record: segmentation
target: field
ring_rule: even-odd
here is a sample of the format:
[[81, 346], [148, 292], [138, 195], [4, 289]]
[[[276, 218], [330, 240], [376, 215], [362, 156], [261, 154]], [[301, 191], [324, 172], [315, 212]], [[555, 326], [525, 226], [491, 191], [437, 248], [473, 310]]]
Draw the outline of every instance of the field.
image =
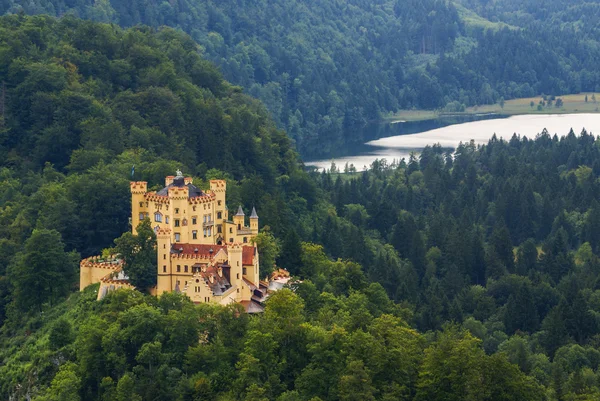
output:
[[[538, 111], [538, 106], [542, 98], [541, 96], [530, 98], [524, 98], [509, 100], [506, 101], [503, 108], [498, 104], [486, 105], [470, 107], [461, 113], [446, 113], [440, 110], [436, 111], [422, 110], [401, 110], [396, 113], [389, 115], [385, 119], [389, 121], [415, 121], [431, 119], [450, 114], [457, 115], [487, 114], [489, 113], [509, 115], [530, 114], [555, 114], [578, 113], [594, 113], [599, 112], [600, 104], [600, 94], [585, 93], [571, 95], [559, 96], [555, 99], [562, 99], [563, 105], [557, 108], [555, 105], [556, 100], [552, 102], [552, 106], [545, 105]], [[587, 95], [588, 101], [584, 102]], [[530, 105], [533, 101], [533, 107]], [[593, 95], [596, 99], [594, 102]]]

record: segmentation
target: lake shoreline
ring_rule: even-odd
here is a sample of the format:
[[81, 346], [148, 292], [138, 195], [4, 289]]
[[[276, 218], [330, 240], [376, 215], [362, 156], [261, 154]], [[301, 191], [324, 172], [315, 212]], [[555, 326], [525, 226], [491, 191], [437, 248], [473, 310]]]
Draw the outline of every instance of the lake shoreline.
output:
[[[386, 124], [392, 123], [413, 122], [424, 121], [445, 118], [474, 117], [488, 115], [496, 115], [499, 117], [506, 117], [520, 115], [539, 115], [572, 114], [600, 113], [600, 94], [598, 94], [598, 100], [596, 100], [596, 94], [590, 92], [570, 95], [558, 96], [550, 104], [540, 96], [536, 97], [512, 99], [504, 102], [503, 107], [498, 104], [483, 105], [470, 107], [463, 112], [447, 112], [435, 110], [426, 110], [422, 109], [408, 110], [402, 110], [382, 118], [380, 122]], [[560, 98], [563, 103], [561, 107], [557, 108], [554, 101]], [[545, 102], [541, 110], [537, 110], [541, 102]], [[530, 102], [534, 102], [533, 108]], [[585, 101], [587, 95], [588, 102]]]
[[[554, 113], [538, 114], [503, 116], [482, 116], [472, 121], [445, 123], [438, 127], [426, 128], [418, 132], [402, 132], [402, 127], [406, 124], [387, 124], [391, 129], [388, 134], [395, 132], [395, 135], [385, 135], [375, 139], [367, 140], [359, 147], [350, 150], [344, 154], [333, 155], [315, 160], [305, 160], [305, 166], [314, 166], [320, 170], [329, 168], [334, 161], [341, 170], [347, 162], [349, 166], [353, 165], [359, 171], [369, 167], [375, 159], [386, 159], [390, 164], [393, 160], [400, 161], [403, 157], [406, 161], [412, 152], [418, 154], [424, 147], [438, 144], [445, 149], [455, 149], [460, 142], [469, 143], [472, 139], [475, 144], [486, 144], [494, 135], [508, 141], [515, 133], [521, 136], [534, 137], [547, 128], [550, 135], [556, 134], [560, 136], [567, 135], [572, 128], [578, 135], [584, 129], [591, 133], [600, 132], [600, 113]], [[471, 114], [464, 117], [473, 117]]]

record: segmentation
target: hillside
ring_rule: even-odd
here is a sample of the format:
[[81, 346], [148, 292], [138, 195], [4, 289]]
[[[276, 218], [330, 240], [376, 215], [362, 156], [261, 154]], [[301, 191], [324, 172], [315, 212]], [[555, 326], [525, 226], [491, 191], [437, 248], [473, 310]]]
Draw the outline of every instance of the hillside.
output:
[[[466, 106], [495, 103], [502, 97], [506, 99], [596, 90], [600, 82], [599, 74], [592, 66], [600, 62], [600, 49], [562, 24], [547, 24], [545, 18], [538, 24], [514, 30], [514, 18], [500, 19], [474, 1], [462, 2], [469, 9], [441, 0], [395, 0], [323, 2], [289, 1], [242, 2], [229, 0], [219, 2], [184, 0], [172, 2], [106, 0], [100, 1], [83, 0], [78, 2], [5, 0], [0, 3], [0, 13], [47, 13], [60, 16], [70, 14], [84, 18], [127, 26], [141, 23], [155, 27], [166, 25], [186, 31], [203, 47], [204, 55], [218, 65], [227, 79], [241, 86], [265, 104], [280, 127], [284, 127], [304, 156], [323, 155], [352, 132], [349, 127], [379, 118], [381, 114], [414, 107], [429, 109], [441, 108], [454, 101]], [[485, 2], [490, 6], [506, 2]]]
[[[147, 28], [121, 29], [117, 27], [69, 18], [58, 20], [44, 16], [32, 18], [11, 16], [0, 18], [0, 71], [5, 87], [0, 146], [0, 237], [0, 322], [4, 321], [7, 303], [20, 292], [7, 276], [20, 276], [23, 282], [38, 289], [43, 303], [47, 293], [53, 302], [71, 290], [75, 254], [87, 257], [114, 245], [113, 240], [128, 230], [131, 199], [129, 184], [130, 179], [148, 181], [152, 188], [164, 183], [164, 177], [180, 169], [197, 179], [198, 185], [206, 189], [209, 178], [226, 178], [229, 182], [229, 206], [256, 205], [264, 223], [279, 235], [298, 214], [306, 213], [314, 197], [307, 175], [300, 170], [297, 156], [284, 132], [277, 129], [262, 105], [225, 81], [214, 66], [200, 57], [197, 46], [190, 38], [169, 28], [153, 31]], [[64, 261], [64, 266], [58, 265], [60, 282], [50, 273], [43, 275], [19, 270], [24, 248], [35, 250], [41, 245], [54, 247], [55, 260]], [[29, 305], [26, 291], [22, 300]]]
[[[5, 82], [0, 155], [0, 399], [65, 400], [186, 400], [302, 401], [595, 400], [600, 397], [600, 139], [586, 132], [551, 136], [545, 131], [531, 139], [516, 135], [507, 141], [494, 137], [484, 146], [462, 144], [453, 156], [436, 144], [402, 163], [374, 162], [366, 173], [304, 173], [289, 138], [277, 128], [262, 105], [225, 80], [189, 36], [169, 28], [128, 28], [65, 17], [15, 15], [0, 17], [0, 72]], [[144, 180], [155, 189], [178, 168], [188, 173], [202, 189], [210, 178], [226, 178], [229, 208], [254, 204], [261, 218], [260, 264], [284, 267], [299, 280], [267, 300], [264, 314], [250, 317], [235, 306], [195, 305], [177, 293], [168, 293], [156, 298], [130, 290], [114, 291], [98, 303], [95, 285], [81, 293], [76, 290], [77, 261], [114, 245], [113, 240], [129, 229], [130, 204], [129, 179]], [[507, 28], [507, 35], [521, 35], [520, 29]], [[482, 40], [495, 39], [491, 31]]]

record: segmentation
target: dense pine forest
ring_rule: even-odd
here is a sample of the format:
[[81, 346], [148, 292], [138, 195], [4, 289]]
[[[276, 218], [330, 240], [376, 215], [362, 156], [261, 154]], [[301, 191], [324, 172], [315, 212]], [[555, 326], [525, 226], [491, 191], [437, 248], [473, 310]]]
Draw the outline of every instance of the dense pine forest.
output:
[[[121, 27], [65, 16], [60, 18], [19, 14], [0, 17], [0, 74], [2, 78], [0, 154], [0, 398], [12, 400], [324, 400], [597, 400], [600, 395], [600, 139], [588, 132], [552, 136], [544, 131], [535, 137], [492, 138], [485, 146], [461, 144], [454, 155], [436, 145], [400, 164], [377, 160], [367, 172], [349, 174], [305, 172], [292, 143], [262, 104], [243, 93], [242, 88], [225, 81], [217, 67], [202, 57], [211, 54], [191, 37], [172, 28]], [[98, 303], [95, 285], [77, 293], [77, 267], [79, 259], [115, 246], [114, 239], [129, 229], [130, 202], [129, 179], [146, 180], [154, 188], [177, 169], [185, 170], [203, 188], [210, 178], [227, 178], [229, 206], [256, 205], [261, 219], [261, 271], [285, 266], [295, 278], [289, 288], [272, 294], [262, 315], [249, 316], [238, 306], [195, 305], [178, 294], [166, 294], [157, 298], [132, 290], [115, 291]], [[502, 31], [485, 33], [492, 40]], [[111, 5], [96, 1], [94, 9]]]
[[598, 34], [597, 19], [600, 9], [599, 3], [582, 0], [541, 2], [463, 0], [459, 2], [436, 0], [252, 1], [132, 1], [114, 0], [43, 1], [1, 0], [0, 13], [68, 15], [129, 27], [140, 23], [155, 27], [164, 25], [183, 30], [202, 46], [203, 54], [218, 65], [226, 78], [262, 101], [280, 127], [285, 128], [303, 156], [325, 155], [354, 132], [350, 127], [380, 118], [383, 113], [412, 108], [459, 110], [464, 106], [495, 103], [502, 99], [537, 96], [543, 93], [553, 95], [600, 90]]

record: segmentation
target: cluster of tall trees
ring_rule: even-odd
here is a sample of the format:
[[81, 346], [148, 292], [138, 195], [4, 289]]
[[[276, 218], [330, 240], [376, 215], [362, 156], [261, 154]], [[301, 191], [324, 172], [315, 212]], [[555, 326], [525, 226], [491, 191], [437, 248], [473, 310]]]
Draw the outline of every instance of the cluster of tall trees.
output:
[[[324, 173], [315, 175], [334, 208], [313, 215], [313, 222], [320, 218], [322, 223], [303, 225], [307, 236], [322, 244], [332, 257], [348, 258], [361, 263], [367, 276], [383, 286], [390, 297], [413, 310], [414, 323], [420, 331], [441, 330], [447, 320], [459, 322], [482, 341], [486, 353], [514, 352], [512, 361], [546, 385], [555, 387], [557, 399], [565, 399], [567, 389], [588, 372], [597, 372], [596, 357], [600, 330], [599, 287], [600, 259], [600, 139], [584, 131], [579, 136], [572, 132], [560, 138], [545, 131], [531, 139], [515, 135], [508, 141], [494, 137], [487, 145], [460, 144], [453, 156], [439, 146], [427, 147], [420, 156], [401, 162], [376, 161], [367, 172], [350, 175]], [[578, 366], [571, 365], [569, 373], [554, 367], [539, 376], [538, 367], [570, 353], [588, 354]], [[576, 392], [599, 391], [594, 384], [592, 389], [577, 388]]]
[[[241, 2], [232, 0], [199, 2], [186, 0], [166, 2], [109, 0], [47, 1], [29, 1], [1, 0], [1, 13], [45, 13], [58, 16], [71, 15], [98, 21], [116, 23], [126, 27], [142, 23], [154, 27], [166, 25], [185, 31], [201, 46], [205, 55], [219, 66], [228, 80], [243, 87], [265, 104], [280, 127], [284, 127], [304, 156], [324, 155], [355, 132], [350, 127], [379, 118], [381, 114], [404, 108], [443, 108], [448, 105], [458, 106], [496, 103], [499, 99], [600, 90], [600, 75], [595, 67], [600, 61], [600, 49], [591, 43], [597, 39], [595, 17], [599, 10], [596, 3], [573, 1], [578, 10], [560, 6], [557, 1], [539, 8], [536, 3], [462, 1], [460, 6], [443, 0], [355, 0], [338, 2], [274, 1]], [[469, 10], [476, 10], [492, 20], [505, 23], [474, 23]], [[533, 10], [538, 19], [522, 18], [523, 12]], [[555, 8], [561, 9], [563, 18], [546, 11]]]
[[[255, 401], [346, 400], [436, 400], [463, 399], [494, 400], [500, 399], [543, 400], [546, 390], [536, 379], [527, 375], [504, 354], [486, 355], [480, 339], [456, 325], [449, 325], [434, 335], [426, 336], [409, 327], [410, 311], [392, 303], [379, 284], [369, 284], [356, 262], [329, 261], [319, 245], [303, 244], [302, 258], [320, 269], [314, 273], [327, 279], [322, 283], [302, 282], [273, 294], [268, 301], [265, 312], [259, 316], [248, 316], [238, 304], [224, 307], [209, 304], [195, 305], [185, 296], [171, 292], [156, 298], [125, 289], [113, 292], [100, 302], [95, 300], [97, 284], [55, 309], [63, 313], [27, 322], [41, 327], [28, 337], [23, 328], [12, 328], [13, 337], [5, 340], [0, 351], [4, 361], [0, 369], [0, 393], [4, 399], [32, 397], [35, 401], [76, 400], [251, 400]], [[26, 368], [22, 363], [23, 358], [32, 362]], [[14, 352], [23, 341], [28, 345]]]

